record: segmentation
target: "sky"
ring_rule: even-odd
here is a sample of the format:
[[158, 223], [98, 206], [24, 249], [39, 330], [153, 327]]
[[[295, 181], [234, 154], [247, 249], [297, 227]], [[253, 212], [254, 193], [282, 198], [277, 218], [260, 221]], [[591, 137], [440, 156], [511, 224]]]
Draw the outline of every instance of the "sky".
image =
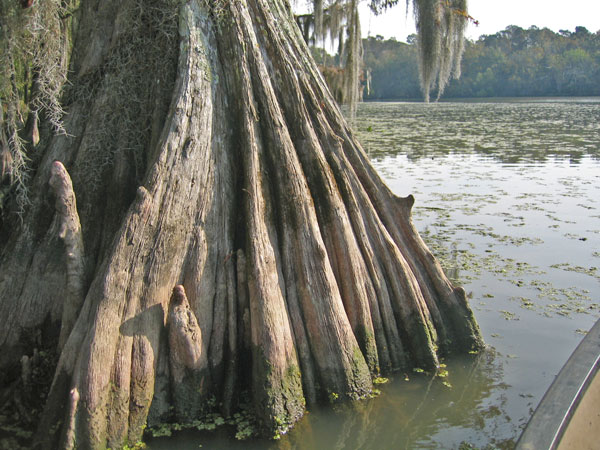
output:
[[[591, 33], [600, 30], [600, 0], [571, 0], [567, 2], [563, 0], [468, 0], [469, 14], [479, 21], [479, 26], [469, 24], [466, 34], [467, 38], [475, 40], [482, 34], [493, 34], [504, 29], [509, 25], [517, 25], [523, 28], [528, 28], [533, 25], [542, 28], [546, 27], [556, 32], [562, 29], [573, 31], [576, 26], [585, 26]], [[364, 37], [369, 36], [381, 35], [385, 38], [394, 37], [401, 41], [405, 41], [408, 35], [415, 32], [414, 23], [412, 12], [406, 15], [406, 6], [404, 2], [378, 17], [371, 14], [366, 4], [361, 4], [361, 24]]]

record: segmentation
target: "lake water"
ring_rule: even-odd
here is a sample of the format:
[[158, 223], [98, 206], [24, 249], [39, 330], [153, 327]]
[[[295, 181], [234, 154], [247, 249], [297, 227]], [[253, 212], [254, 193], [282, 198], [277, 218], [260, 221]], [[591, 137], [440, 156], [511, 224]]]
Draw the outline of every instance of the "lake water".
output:
[[422, 373], [396, 374], [381, 388], [382, 394], [373, 400], [313, 409], [290, 433], [277, 442], [232, 440], [227, 430], [205, 433], [182, 432], [167, 439], [154, 440], [149, 448], [271, 449], [423, 449], [512, 448], [526, 422], [565, 361], [600, 315], [600, 98], [438, 103], [366, 103], [358, 106], [357, 134], [381, 175], [398, 195], [414, 194], [416, 200], [413, 215], [416, 225], [452, 279], [466, 289], [489, 350], [481, 354], [449, 359], [447, 385]]

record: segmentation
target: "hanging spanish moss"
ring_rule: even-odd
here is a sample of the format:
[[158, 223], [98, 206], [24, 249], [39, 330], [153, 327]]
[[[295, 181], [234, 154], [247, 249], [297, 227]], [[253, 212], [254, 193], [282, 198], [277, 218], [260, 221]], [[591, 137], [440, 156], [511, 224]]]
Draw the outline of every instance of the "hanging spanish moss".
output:
[[413, 0], [413, 5], [418, 38], [420, 82], [425, 101], [429, 101], [431, 91], [437, 86], [437, 100], [441, 97], [451, 76], [458, 78], [460, 74], [460, 63], [464, 47], [464, 33], [468, 18], [466, 0]]
[[321, 41], [323, 38], [323, 0], [314, 0], [314, 22], [315, 34], [317, 41]]
[[17, 209], [22, 211], [28, 201], [27, 186], [27, 174], [28, 160], [35, 156], [29, 155], [27, 149], [37, 146], [40, 139], [39, 121], [41, 114], [56, 132], [63, 132], [61, 121], [63, 112], [60, 102], [61, 89], [66, 79], [70, 41], [70, 27], [77, 2], [69, 0], [50, 0], [34, 3], [30, 1], [0, 0], [0, 211], [10, 192], [16, 200]]
[[363, 64], [363, 53], [358, 6], [359, 0], [313, 0], [311, 13], [295, 16], [307, 43], [317, 46], [325, 46], [325, 42], [329, 42], [333, 46], [337, 43], [338, 66], [341, 70], [323, 66], [322, 70], [331, 89], [339, 102], [349, 106], [351, 117], [354, 117], [357, 103], [361, 97], [360, 76]]
[[344, 89], [346, 102], [349, 106], [351, 119], [355, 119], [357, 103], [359, 99], [360, 79], [360, 72], [362, 64], [363, 56], [362, 42], [359, 15], [357, 5], [359, 0], [351, 0], [351, 12], [348, 30], [347, 57], [344, 73]]
[[[437, 88], [437, 100], [441, 97], [451, 77], [459, 78], [461, 72], [460, 63], [464, 49], [464, 33], [469, 17], [467, 10], [467, 0], [412, 0], [418, 38], [420, 79], [424, 100], [428, 102], [432, 91]], [[351, 112], [355, 110], [355, 104], [360, 95], [360, 74], [362, 66], [362, 55], [360, 25], [358, 17], [358, 0], [312, 0], [313, 13], [297, 16], [306, 41], [313, 45], [328, 40], [333, 43], [338, 41], [339, 66], [344, 68], [342, 82], [343, 98], [341, 102], [350, 105]], [[399, 0], [370, 0], [369, 7], [376, 14], [380, 14], [399, 3]], [[337, 90], [339, 82], [335, 82], [332, 90]], [[412, 1], [407, 0], [407, 11]]]

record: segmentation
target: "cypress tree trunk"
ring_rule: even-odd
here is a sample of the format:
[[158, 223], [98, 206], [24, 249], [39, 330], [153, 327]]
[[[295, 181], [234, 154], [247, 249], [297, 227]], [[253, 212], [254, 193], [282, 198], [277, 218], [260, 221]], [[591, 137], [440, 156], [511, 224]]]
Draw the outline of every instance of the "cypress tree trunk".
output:
[[452, 286], [412, 225], [410, 214], [413, 198], [398, 198], [382, 183], [346, 124], [308, 52], [285, 0], [190, 0], [182, 4], [176, 0], [93, 0], [83, 3], [72, 59], [71, 82], [65, 97], [67, 135], [49, 139], [31, 185], [32, 203], [22, 221], [5, 221], [0, 232], [0, 315], [5, 320], [0, 332], [0, 364], [6, 385], [20, 373], [20, 361], [37, 347], [56, 346], [58, 358], [35, 444], [45, 448], [116, 448], [139, 439], [145, 426], [169, 420], [192, 421], [207, 411], [213, 397], [225, 415], [235, 410], [239, 392], [250, 391], [255, 415], [264, 434], [285, 430], [301, 417], [306, 404], [326, 399], [333, 393], [342, 398], [359, 398], [372, 391], [371, 375], [415, 366], [435, 370], [440, 355], [482, 347], [481, 338], [463, 290]]

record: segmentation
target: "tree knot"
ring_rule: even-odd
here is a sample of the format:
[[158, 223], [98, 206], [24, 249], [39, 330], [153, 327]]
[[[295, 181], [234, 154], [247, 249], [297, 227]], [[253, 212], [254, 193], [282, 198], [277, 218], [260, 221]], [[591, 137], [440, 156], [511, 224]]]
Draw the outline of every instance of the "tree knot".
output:
[[181, 285], [176, 285], [173, 289], [171, 299], [170, 301], [173, 306], [178, 306], [183, 305], [188, 303], [188, 302], [184, 287]]

